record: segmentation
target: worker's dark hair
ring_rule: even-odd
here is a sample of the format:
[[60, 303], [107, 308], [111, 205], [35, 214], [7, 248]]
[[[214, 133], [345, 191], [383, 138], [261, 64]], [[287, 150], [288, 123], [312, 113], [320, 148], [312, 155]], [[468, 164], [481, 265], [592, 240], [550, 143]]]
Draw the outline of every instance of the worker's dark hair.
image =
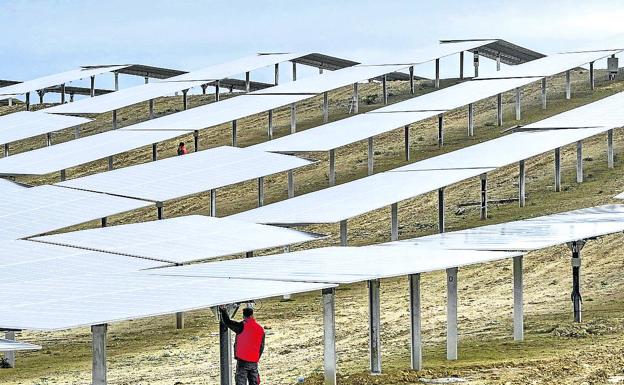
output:
[[179, 145], [179, 146], [183, 146], [186, 144], [184, 142], [180, 142]]
[[253, 308], [247, 307], [243, 309], [243, 317], [247, 318], [253, 316]]

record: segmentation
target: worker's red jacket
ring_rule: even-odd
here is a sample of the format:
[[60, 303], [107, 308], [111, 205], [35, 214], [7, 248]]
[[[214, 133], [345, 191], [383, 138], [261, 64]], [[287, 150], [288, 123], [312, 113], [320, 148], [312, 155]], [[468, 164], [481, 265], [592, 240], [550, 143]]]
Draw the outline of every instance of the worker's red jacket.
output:
[[265, 335], [264, 329], [256, 321], [253, 317], [246, 318], [241, 322], [232, 321], [225, 311], [221, 311], [222, 317], [222, 322], [229, 328], [236, 333], [235, 348], [235, 358], [238, 360], [257, 363], [259, 361], [264, 349]]

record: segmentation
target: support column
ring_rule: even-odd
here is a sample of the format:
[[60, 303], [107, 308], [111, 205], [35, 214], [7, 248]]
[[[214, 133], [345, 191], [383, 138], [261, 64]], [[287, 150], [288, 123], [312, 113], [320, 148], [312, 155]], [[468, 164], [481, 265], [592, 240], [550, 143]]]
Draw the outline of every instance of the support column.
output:
[[461, 51], [460, 54], [460, 60], [459, 75], [459, 79], [464, 79], [464, 51]]
[[107, 328], [107, 324], [103, 324], [99, 325], [95, 325], [91, 326], [92, 338], [92, 385], [107, 385], [107, 379], [106, 346]]
[[496, 58], [496, 70], [499, 71], [500, 71], [501, 67], [501, 60], [500, 53], [497, 53]]
[[367, 168], [368, 176], [373, 175], [374, 170], [374, 148], [373, 137], [369, 137], [368, 140], [368, 145], [367, 164]]
[[582, 322], [582, 299], [580, 287], [581, 271], [581, 251], [585, 243], [584, 240], [567, 243], [572, 253], [571, 263], [572, 267], [572, 290], [571, 299], [573, 303], [573, 307], [574, 321], [578, 323]]
[[148, 84], [149, 82], [149, 78], [150, 77], [146, 76], [144, 78], [144, 84]]
[[475, 51], [473, 55], [474, 73], [474, 77], [478, 77], [479, 75], [479, 70], [478, 72], [479, 66], [479, 56], [478, 51]]
[[441, 148], [444, 144], [444, 114], [439, 114], [438, 117], [438, 144]]
[[521, 255], [513, 258], [513, 293], [514, 303], [513, 307], [514, 317], [514, 341], [524, 341], [523, 314], [523, 256]]
[[297, 79], [297, 64], [296, 62], [292, 62], [292, 81], [296, 81]]
[[66, 87], [65, 83], [64, 83], [62, 84], [61, 85], [61, 104], [63, 104], [65, 103]]
[[90, 78], [90, 97], [94, 97], [95, 95], [95, 75], [92, 75]]
[[103, 217], [102, 219], [101, 217], [101, 227], [103, 228], [107, 227], [107, 217]]
[[206, 91], [207, 91], [208, 84], [203, 84], [202, 86], [201, 84], [202, 94], [202, 95], [206, 95]]
[[482, 220], [487, 220], [488, 210], [487, 187], [487, 173], [484, 173], [480, 175], [481, 188], [480, 199], [480, 219]]
[[4, 145], [4, 157], [8, 157], [9, 155], [9, 145], [10, 144], [6, 143]]
[[119, 74], [116, 70], [114, 73], [114, 87], [115, 91], [118, 91], [119, 89]]
[[522, 160], [519, 163], [519, 206], [521, 207], [525, 207], [525, 181], [526, 177], [525, 166], [525, 162], [526, 161]]
[[117, 112], [118, 111], [114, 110], [112, 112], [112, 129], [117, 129]]
[[354, 114], [358, 114], [359, 112], [359, 95], [358, 84], [357, 82], [353, 84], [353, 112]]
[[347, 220], [343, 220], [341, 221], [340, 222], [340, 246], [347, 246]]
[[410, 127], [411, 126], [407, 125], [404, 128], [404, 144], [405, 156], [405, 160], [408, 161], [410, 160], [410, 146], [409, 137]]
[[216, 102], [220, 101], [220, 82], [218, 79], [215, 83], [215, 102]]
[[50, 132], [49, 131], [46, 135], [46, 146], [51, 146], [52, 144], [52, 133]]
[[445, 231], [445, 220], [444, 205], [445, 207], [444, 198], [444, 188], [440, 188], [439, 190], [438, 188], [438, 227], [439, 233], [444, 233]]
[[262, 207], [264, 204], [264, 177], [259, 177], [258, 180], [258, 207]]
[[329, 173], [328, 178], [330, 187], [335, 185], [336, 180], [335, 165], [335, 149], [333, 149], [329, 151]]
[[113, 157], [112, 155], [108, 157], [108, 169], [109, 171], [113, 170], [114, 155]]
[[502, 126], [503, 122], [503, 111], [502, 98], [502, 94], [499, 93], [497, 96], [497, 124], [499, 127]]
[[275, 63], [274, 68], [274, 84], [277, 85], [279, 84], [279, 63]]
[[458, 295], [457, 279], [458, 275], [458, 268], [456, 267], [446, 269], [447, 277], [447, 360], [457, 360], [458, 356], [458, 328], [457, 317]]
[[194, 142], [194, 152], [198, 152], [199, 150], [199, 132], [198, 130], [194, 130], [193, 134]]
[[324, 385], [336, 385], [337, 360], [335, 344], [336, 337], [335, 326], [335, 288], [322, 289], [323, 316], [324, 334]]
[[149, 119], [153, 119], [155, 115], [154, 112], [154, 99], [150, 99], [149, 102]]
[[74, 130], [74, 138], [77, 139], [80, 137], [80, 129], [79, 127], [75, 127]]
[[614, 159], [613, 138], [613, 129], [612, 129], [607, 132], [607, 152], [608, 168], [614, 168]]
[[290, 112], [291, 116], [290, 117], [290, 133], [292, 134], [296, 133], [296, 103], [292, 103], [290, 107]]
[[217, 216], [217, 190], [215, 189], [211, 189], [210, 192], [210, 210], [209, 214], [212, 218]]
[[471, 103], [468, 106], [468, 136], [472, 137], [473, 135], [474, 137], [474, 105], [475, 104]]
[[399, 238], [399, 232], [398, 211], [398, 203], [395, 203], [391, 204], [391, 241], [397, 241]]
[[220, 374], [220, 385], [232, 385], [232, 359], [233, 351], [232, 353], [231, 333], [229, 329], [225, 325], [220, 322], [219, 325], [219, 344]]
[[157, 161], [158, 158], [157, 143], [153, 143], [155, 144], [152, 144], [152, 161]]
[[542, 109], [546, 109], [547, 105], [547, 92], [546, 81], [546, 77], [543, 77], [541, 81], [541, 93]]
[[[16, 360], [16, 352], [12, 351], [9, 351], [4, 353], [4, 357], [7, 363], [10, 368], [15, 368]], [[15, 341], [15, 331], [9, 330], [11, 331], [5, 331], [5, 339], [13, 341]]]
[[380, 279], [368, 280], [369, 308], [369, 332], [370, 342], [369, 346], [370, 350], [370, 369], [373, 374], [381, 374], [381, 349], [380, 326]]
[[565, 89], [565, 98], [569, 100], [571, 97], [571, 81], [570, 70], [567, 70], [565, 73], [566, 78]]
[[594, 66], [594, 61], [590, 62], [589, 75], [590, 89], [593, 91], [595, 89], [595, 85]]
[[183, 329], [184, 329], [184, 313], [182, 312], [177, 312], [176, 315], [176, 329], [180, 330]]
[[560, 193], [561, 189], [561, 163], [560, 148], [556, 148], [554, 151], [554, 155], [555, 181], [555, 191]]
[[435, 60], [435, 77], [434, 86], [435, 88], [439, 88], [440, 86], [440, 59], [438, 58], [436, 59]]
[[409, 68], [409, 72], [410, 80], [409, 79], [410, 85], [410, 94], [412, 94], [412, 96], [415, 92], [414, 79], [414, 66], [410, 66]]
[[293, 198], [295, 195], [294, 174], [294, 172], [293, 170], [289, 170], [287, 174], [288, 184], [288, 198]]
[[66, 180], [66, 171], [67, 170], [63, 169], [61, 170], [60, 171], [60, 181], [62, 182]]
[[232, 123], [232, 146], [235, 147], [237, 146], [237, 120], [233, 120]]
[[577, 152], [576, 150], [577, 157], [576, 155], [577, 160], [576, 165], [576, 179], [577, 183], [582, 183], [583, 181], [583, 164], [582, 145], [582, 141], [577, 141], [576, 146]]
[[160, 220], [164, 219], [164, 206], [163, 202], [158, 202], [156, 203], [157, 211], [157, 219]]
[[385, 75], [383, 75], [382, 80], [382, 86], [383, 100], [383, 104], [386, 105], [388, 104], [388, 99], [387, 80], [387, 76]]
[[324, 92], [323, 95], [323, 123], [327, 123], [328, 121], [329, 109], [328, 92]]
[[521, 90], [518, 86], [515, 90], [515, 115], [516, 120], [521, 120]]
[[409, 284], [410, 306], [411, 351], [411, 370], [422, 370], [422, 350], [421, 327], [421, 306], [420, 283], [420, 274], [412, 274], [408, 276]]
[[29, 111], [30, 109], [30, 92], [27, 92], [25, 95], [25, 103], [26, 111]]
[[44, 100], [45, 91], [44, 90], [40, 90], [38, 91], [37, 92], [37, 93], [39, 97], [39, 104], [43, 104]]
[[250, 92], [250, 73], [248, 70], [245, 74], [245, 90], [246, 92]]
[[268, 113], [268, 139], [271, 140], [273, 139], [273, 110], [269, 110]]
[[188, 89], [184, 90], [182, 90], [183, 98], [183, 110], [187, 110], [188, 106]]

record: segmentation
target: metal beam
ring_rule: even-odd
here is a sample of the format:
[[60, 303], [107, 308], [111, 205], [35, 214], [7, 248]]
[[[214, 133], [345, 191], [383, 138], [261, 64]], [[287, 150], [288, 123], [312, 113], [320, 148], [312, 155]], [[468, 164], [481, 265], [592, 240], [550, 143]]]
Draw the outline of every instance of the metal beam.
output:
[[383, 104], [386, 105], [388, 104], [388, 97], [387, 80], [387, 76], [385, 75], [383, 75], [382, 80], [382, 88]]
[[445, 222], [444, 205], [445, 207], [444, 198], [444, 187], [439, 189], [438, 190], [438, 227], [439, 233], [444, 233], [445, 231]]
[[215, 83], [215, 102], [216, 102], [220, 101], [220, 82], [218, 79]]
[[217, 216], [217, 190], [215, 189], [211, 189], [210, 192], [210, 209], [209, 214], [212, 218]]
[[441, 147], [444, 145], [444, 114], [439, 114], [438, 117], [438, 146]]
[[279, 63], [275, 63], [274, 68], [274, 84], [277, 85], [279, 84]]
[[340, 246], [347, 246], [347, 220], [341, 220], [339, 226], [340, 224]]
[[481, 192], [480, 195], [480, 220], [487, 220], [488, 210], [487, 187], [487, 172], [480, 175]]
[[46, 146], [51, 146], [52, 144], [52, 133], [50, 132], [49, 131], [46, 135]]
[[155, 144], [152, 144], [152, 161], [156, 161], [158, 158], [158, 156], [157, 143], [153, 143]]
[[115, 91], [118, 91], [119, 89], [119, 73], [116, 71], [114, 71], [114, 87]]
[[198, 152], [199, 150], [199, 132], [198, 130], [194, 130], [193, 134], [194, 142], [194, 152]]
[[607, 131], [607, 152], [608, 168], [614, 168], [614, 159], [613, 138], [613, 129]]
[[295, 195], [294, 174], [294, 172], [293, 170], [289, 170], [287, 173], [288, 185], [288, 198], [293, 198]]
[[583, 162], [582, 145], [582, 141], [577, 141], [576, 146], [576, 179], [577, 183], [582, 183], [583, 181]]
[[459, 55], [460, 55], [460, 63], [459, 72], [459, 78], [462, 79], [464, 78], [464, 51], [461, 51]]
[[410, 85], [410, 94], [412, 94], [412, 96], [415, 92], [414, 75], [414, 66], [410, 66], [409, 69], [409, 73], [410, 81], [409, 79]]
[[554, 151], [554, 155], [555, 181], [555, 191], [560, 193], [561, 189], [561, 161], [560, 148], [556, 148]]
[[570, 70], [567, 70], [565, 73], [566, 78], [565, 83], [565, 98], [569, 100], [571, 97], [571, 79]]
[[290, 133], [292, 134], [296, 133], [296, 103], [292, 103], [290, 107]]
[[411, 350], [411, 366], [412, 370], [422, 370], [422, 350], [421, 327], [421, 305], [420, 282], [420, 274], [412, 274], [408, 276], [409, 284], [410, 310]]
[[513, 293], [514, 303], [513, 307], [514, 317], [514, 341], [524, 341], [523, 308], [523, 256], [521, 255], [513, 258]]
[[498, 126], [502, 126], [503, 122], [503, 110], [502, 99], [502, 95], [500, 92], [497, 96], [497, 124]]
[[457, 280], [458, 274], [458, 268], [456, 267], [446, 269], [447, 277], [447, 360], [457, 360], [458, 356], [458, 331], [457, 316], [458, 294]]
[[269, 110], [268, 113], [268, 139], [271, 140], [273, 139], [273, 110]]
[[250, 92], [250, 73], [248, 70], [245, 74], [245, 90], [246, 92]]
[[546, 109], [547, 105], [547, 96], [546, 77], [543, 77], [541, 81], [541, 93], [542, 109]]
[[369, 313], [369, 332], [370, 342], [369, 346], [370, 350], [370, 369], [373, 374], [381, 374], [381, 347], [380, 324], [381, 324], [380, 317], [380, 279], [368, 280]]
[[117, 129], [117, 110], [113, 110], [112, 113], [112, 129]]
[[573, 309], [574, 321], [578, 323], [582, 322], [582, 299], [580, 286], [581, 272], [581, 251], [586, 241], [578, 241], [570, 242], [568, 245], [572, 253], [571, 263], [572, 267], [572, 290], [571, 299], [573, 303]]
[[329, 152], [329, 173], [328, 177], [329, 185], [330, 187], [335, 185], [336, 181], [335, 164], [335, 149], [331, 149]]
[[63, 104], [65, 103], [66, 87], [64, 82], [62, 85], [61, 83], [61, 104]]
[[232, 123], [232, 146], [235, 147], [237, 146], [237, 120], [233, 120]]
[[473, 103], [469, 103], [468, 108], [468, 136], [472, 137], [473, 135], [474, 137], [474, 105]]
[[522, 88], [518, 87], [515, 90], [515, 119], [517, 120], [521, 120], [521, 89]]
[[150, 99], [148, 103], [149, 105], [149, 119], [153, 119], [155, 115], [154, 112], [154, 99]]
[[258, 207], [262, 207], [264, 204], [264, 177], [259, 177], [258, 180]]
[[398, 203], [395, 203], [391, 204], [391, 241], [397, 241], [399, 238], [399, 232], [398, 211]]
[[440, 86], [440, 59], [438, 58], [436, 59], [435, 60], [435, 75], [434, 86], [435, 88], [439, 88]]
[[107, 217], [103, 217], [102, 219], [101, 217], [101, 227], [103, 228], [107, 227]]
[[410, 141], [409, 139], [410, 127], [411, 126], [407, 125], [404, 128], [404, 146], [405, 156], [405, 160], [408, 161], [410, 160]]
[[328, 93], [327, 91], [323, 93], [323, 123], [327, 123], [328, 122], [329, 110], [329, 106]]
[[9, 155], [9, 143], [5, 143], [4, 146], [4, 157], [8, 157]]
[[595, 85], [594, 66], [594, 61], [590, 62], [589, 75], [590, 89], [593, 90], [595, 89]]
[[25, 95], [25, 103], [26, 111], [29, 111], [30, 109], [30, 92], [27, 92]]
[[335, 314], [335, 288], [322, 289], [323, 316], [324, 336], [324, 385], [336, 385], [337, 364], [336, 347]]
[[183, 106], [183, 110], [187, 110], [188, 106], [188, 89], [184, 89], [186, 90], [182, 90]]
[[112, 155], [108, 157], [108, 169], [109, 171], [113, 170], [114, 166], [113, 161], [114, 163], [114, 156]]
[[219, 351], [220, 373], [220, 385], [231, 385], [232, 383], [231, 375], [232, 371], [232, 354], [231, 333], [229, 329], [224, 324], [220, 322], [219, 325]]
[[474, 73], [474, 77], [478, 77], [479, 75], [479, 56], [478, 51], [474, 51], [473, 57]]
[[62, 182], [66, 180], [66, 171], [67, 170], [63, 169], [61, 170], [60, 171], [60, 181]]
[[526, 176], [525, 167], [525, 162], [526, 161], [522, 160], [519, 163], [519, 206], [521, 207], [525, 207], [525, 198], [526, 200], [525, 185]]
[[359, 93], [358, 84], [357, 82], [353, 84], [353, 112], [354, 114], [358, 114], [359, 112]]
[[95, 95], [95, 75], [92, 75], [90, 78], [90, 97], [94, 97]]
[[367, 158], [367, 168], [368, 176], [373, 175], [374, 171], [374, 146], [373, 137], [369, 137], [368, 139]]
[[103, 324], [99, 325], [95, 325], [91, 326], [92, 340], [92, 385], [106, 385], [107, 383], [106, 343], [107, 329], [107, 324]]
[[296, 62], [292, 62], [292, 81], [296, 81], [297, 79], [297, 64]]

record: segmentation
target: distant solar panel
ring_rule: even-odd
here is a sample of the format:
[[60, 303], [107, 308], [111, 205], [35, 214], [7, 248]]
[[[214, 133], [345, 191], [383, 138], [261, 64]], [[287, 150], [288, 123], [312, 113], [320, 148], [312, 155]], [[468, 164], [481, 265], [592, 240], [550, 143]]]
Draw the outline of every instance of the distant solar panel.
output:
[[269, 248], [301, 243], [318, 239], [318, 235], [283, 228], [254, 224], [222, 218], [193, 215], [162, 220], [124, 225], [52, 235], [36, 238], [36, 240], [50, 243], [152, 259], [170, 263], [186, 263]]
[[0, 194], [2, 194], [16, 191], [20, 191], [26, 188], [28, 187], [26, 187], [16, 183], [9, 180], [4, 179], [0, 178]]
[[151, 205], [151, 203], [137, 200], [46, 185], [43, 185], [4, 194], [0, 206], [0, 240], [6, 240], [17, 239], [36, 235], [75, 225], [144, 207]]
[[14, 352], [18, 351], [37, 350], [41, 349], [41, 346], [36, 345], [19, 341], [8, 340], [4, 339], [0, 339], [0, 352]]
[[57, 185], [88, 190], [160, 202], [183, 197], [273, 174], [290, 170], [310, 164], [311, 162], [295, 157], [273, 154], [249, 149], [223, 146], [216, 148], [192, 153], [182, 157], [173, 157], [162, 160], [69, 180]]
[[23, 111], [1, 116], [0, 117], [0, 144], [5, 144], [64, 129], [87, 123], [93, 120], [90, 119], [68, 116], [47, 114], [42, 112], [34, 112]]

